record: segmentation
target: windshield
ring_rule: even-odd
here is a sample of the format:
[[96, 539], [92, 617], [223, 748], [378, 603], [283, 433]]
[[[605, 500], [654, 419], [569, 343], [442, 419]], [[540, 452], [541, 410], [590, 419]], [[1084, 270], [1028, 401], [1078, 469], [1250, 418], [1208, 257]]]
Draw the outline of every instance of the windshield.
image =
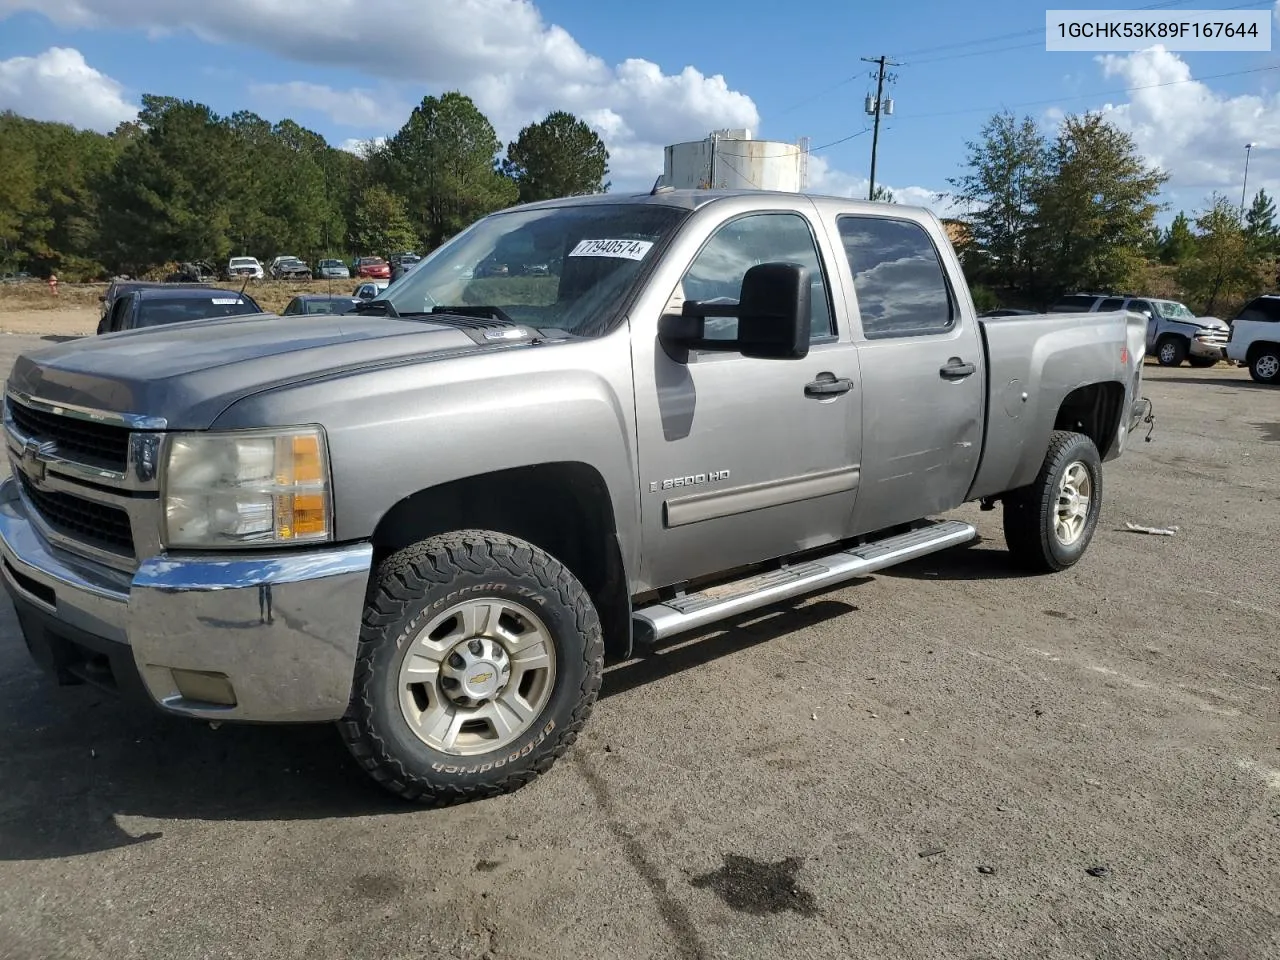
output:
[[653, 247], [668, 238], [689, 214], [678, 207], [623, 203], [580, 205], [500, 213], [484, 218], [445, 244], [390, 286], [383, 297], [399, 314], [441, 311], [446, 307], [495, 307], [516, 323], [561, 330], [580, 336], [600, 335], [608, 330]]
[[199, 319], [250, 314], [261, 312], [252, 303], [232, 295], [225, 297], [181, 298], [166, 298], [141, 301], [136, 327], [148, 327]]
[[1182, 304], [1178, 302], [1162, 300], [1153, 301], [1158, 309], [1161, 316], [1170, 319], [1195, 319], [1194, 314], [1186, 307]]
[[256, 265], [257, 261], [252, 258], [237, 257], [230, 260], [231, 264], [237, 266], [251, 266]]

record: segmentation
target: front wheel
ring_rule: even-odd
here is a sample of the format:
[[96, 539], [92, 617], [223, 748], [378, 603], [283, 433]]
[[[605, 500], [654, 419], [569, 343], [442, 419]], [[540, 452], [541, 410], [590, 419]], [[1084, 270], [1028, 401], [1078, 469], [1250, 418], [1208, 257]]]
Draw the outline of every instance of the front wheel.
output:
[[604, 645], [599, 617], [584, 587], [564, 565], [527, 541], [488, 531], [463, 531], [436, 536], [401, 550], [381, 563], [374, 577], [362, 627], [350, 708], [339, 729], [353, 756], [376, 781], [405, 799], [440, 806], [512, 792], [547, 771], [575, 740], [597, 698], [603, 671]]
[[1280, 349], [1269, 345], [1256, 349], [1249, 363], [1250, 374], [1253, 380], [1260, 383], [1269, 384], [1280, 383]]
[[1188, 344], [1183, 338], [1175, 336], [1168, 336], [1160, 341], [1156, 351], [1158, 363], [1163, 366], [1174, 367], [1180, 366], [1189, 354]]
[[1081, 434], [1065, 431], [1054, 431], [1041, 468], [1034, 482], [1004, 497], [1003, 523], [1006, 542], [1015, 561], [1021, 567], [1036, 572], [1058, 572], [1073, 566], [1083, 555], [1096, 529], [1102, 501], [1102, 463], [1096, 447], [1091, 439]]

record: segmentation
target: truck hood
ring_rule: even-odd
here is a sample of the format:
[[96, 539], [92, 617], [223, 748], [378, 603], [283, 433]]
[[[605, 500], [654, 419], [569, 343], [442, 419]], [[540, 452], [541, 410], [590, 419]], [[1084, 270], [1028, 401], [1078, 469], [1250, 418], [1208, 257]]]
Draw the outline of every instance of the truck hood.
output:
[[1222, 319], [1215, 317], [1199, 317], [1192, 321], [1188, 321], [1205, 328], [1209, 328], [1226, 331], [1230, 329], [1229, 325]]
[[230, 403], [271, 387], [394, 361], [430, 360], [501, 347], [481, 346], [461, 329], [420, 320], [350, 315], [334, 317], [258, 315], [254, 314], [84, 338], [21, 355], [13, 366], [7, 388], [54, 403], [79, 406], [106, 411], [164, 418], [171, 429], [206, 429]]

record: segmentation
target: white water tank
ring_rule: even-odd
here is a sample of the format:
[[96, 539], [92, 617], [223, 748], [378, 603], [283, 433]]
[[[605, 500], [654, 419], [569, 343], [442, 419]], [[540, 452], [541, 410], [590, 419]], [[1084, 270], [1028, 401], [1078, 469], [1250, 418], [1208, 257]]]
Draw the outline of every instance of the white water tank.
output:
[[748, 130], [719, 130], [703, 140], [680, 143], [666, 147], [663, 184], [680, 189], [718, 188], [776, 190], [794, 192], [802, 191], [806, 186], [804, 151], [801, 146], [785, 142], [751, 139]]

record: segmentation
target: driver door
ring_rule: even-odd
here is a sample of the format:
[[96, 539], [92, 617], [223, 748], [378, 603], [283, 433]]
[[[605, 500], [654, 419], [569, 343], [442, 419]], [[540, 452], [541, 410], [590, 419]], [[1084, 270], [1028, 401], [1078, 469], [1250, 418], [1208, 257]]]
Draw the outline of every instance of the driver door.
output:
[[[642, 581], [658, 588], [819, 546], [849, 535], [858, 480], [861, 415], [857, 350], [837, 324], [833, 303], [844, 303], [825, 235], [816, 218], [793, 208], [759, 210], [760, 200], [743, 198], [740, 215], [705, 217], [693, 240], [669, 254], [682, 272], [653, 280], [660, 294], [671, 293], [665, 306], [653, 299], [643, 306], [646, 315], [633, 317], [633, 365], [635, 372], [643, 554]], [[809, 354], [802, 360], [755, 359], [736, 353], [692, 350], [684, 363], [670, 356], [655, 336], [660, 314], [679, 311], [681, 300], [737, 302], [744, 273], [754, 264], [777, 261], [800, 263], [810, 268], [813, 286]], [[735, 318], [707, 319], [705, 337], [734, 339]]]

